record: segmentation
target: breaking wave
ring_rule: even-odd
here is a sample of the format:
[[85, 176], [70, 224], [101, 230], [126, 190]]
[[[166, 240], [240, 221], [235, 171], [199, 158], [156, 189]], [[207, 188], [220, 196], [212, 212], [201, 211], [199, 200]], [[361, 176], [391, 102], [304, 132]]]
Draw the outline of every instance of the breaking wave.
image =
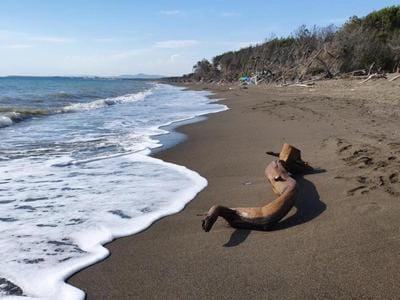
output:
[[152, 94], [152, 90], [147, 90], [147, 91], [115, 97], [113, 98], [101, 99], [86, 103], [77, 103], [66, 106], [62, 108], [59, 112], [62, 113], [66, 113], [79, 111], [86, 110], [96, 109], [118, 104], [133, 102], [143, 100], [147, 96]]
[[[69, 107], [68, 114], [58, 111], [58, 115], [22, 123], [0, 133], [0, 208], [0, 292], [0, 298], [15, 299], [84, 299], [84, 292], [66, 283], [65, 279], [75, 272], [106, 257], [109, 251], [101, 245], [116, 238], [140, 232], [162, 217], [178, 212], [207, 185], [207, 181], [194, 171], [150, 156], [152, 150], [170, 142], [176, 143], [175, 137], [168, 134], [172, 129], [165, 126], [206, 114], [219, 112], [228, 108], [210, 100], [205, 92], [184, 91], [180, 88], [166, 85], [155, 85], [145, 91], [144, 83], [138, 82], [135, 95], [124, 90], [125, 96], [98, 99], [94, 101], [60, 106], [58, 110]], [[53, 111], [37, 110], [37, 114], [56, 113]], [[104, 89], [109, 88], [102, 81], [97, 85]], [[2, 110], [3, 115], [13, 116], [11, 112]], [[98, 108], [110, 106], [106, 112]], [[113, 105], [132, 102], [132, 105]], [[158, 138], [164, 134], [164, 141]]]
[[24, 108], [16, 107], [0, 107], [0, 128], [7, 127], [19, 122], [35, 117], [38, 117], [56, 114], [65, 113], [71, 113], [88, 110], [103, 108], [114, 105], [119, 104], [134, 102], [142, 100], [153, 93], [152, 89], [141, 92], [119, 96], [111, 98], [100, 99], [89, 102], [72, 103], [65, 106], [61, 108], [51, 109]]

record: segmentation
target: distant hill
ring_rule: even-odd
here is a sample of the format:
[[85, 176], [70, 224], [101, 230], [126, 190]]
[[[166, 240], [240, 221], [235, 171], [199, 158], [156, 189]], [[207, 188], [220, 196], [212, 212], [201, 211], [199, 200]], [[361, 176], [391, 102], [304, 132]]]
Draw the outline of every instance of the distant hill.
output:
[[130, 75], [123, 75], [115, 76], [116, 78], [127, 79], [158, 79], [163, 78], [166, 76], [159, 75], [155, 75], [139, 73], [140, 74]]

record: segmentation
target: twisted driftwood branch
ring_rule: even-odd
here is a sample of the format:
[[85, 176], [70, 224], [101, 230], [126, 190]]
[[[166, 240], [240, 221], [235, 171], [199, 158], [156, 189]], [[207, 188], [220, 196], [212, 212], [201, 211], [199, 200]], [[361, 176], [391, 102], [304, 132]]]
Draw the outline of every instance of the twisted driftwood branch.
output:
[[206, 232], [210, 231], [213, 225], [220, 216], [227, 221], [229, 225], [235, 228], [263, 230], [267, 230], [282, 219], [291, 209], [294, 206], [296, 197], [296, 181], [291, 177], [291, 173], [299, 173], [311, 170], [313, 169], [301, 159], [301, 151], [292, 146], [285, 143], [280, 153], [266, 152], [270, 155], [279, 156], [279, 159], [271, 162], [267, 167], [265, 173], [272, 186], [273, 191], [278, 195], [278, 198], [262, 207], [248, 207], [230, 208], [218, 205], [212, 206], [206, 216], [202, 221], [202, 227]]
[[386, 76], [386, 74], [383, 74], [376, 73], [369, 75], [367, 78], [359, 83], [361, 85], [367, 82], [372, 79], [384, 78], [388, 78]]
[[394, 81], [399, 78], [400, 78], [400, 74], [398, 75], [397, 75], [393, 77], [390, 79], [388, 80], [390, 81]]

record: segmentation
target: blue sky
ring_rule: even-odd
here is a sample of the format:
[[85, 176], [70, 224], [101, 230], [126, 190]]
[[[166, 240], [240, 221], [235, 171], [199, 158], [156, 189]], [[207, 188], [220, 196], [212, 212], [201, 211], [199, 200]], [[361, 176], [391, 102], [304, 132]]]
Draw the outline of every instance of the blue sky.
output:
[[185, 1], [117, 0], [0, 0], [0, 75], [112, 75], [142, 73], [174, 75], [190, 72], [195, 62], [203, 58], [209, 58], [226, 51], [261, 42], [271, 35], [284, 36], [289, 34], [302, 24], [324, 26], [332, 23], [340, 25], [351, 15], [363, 16], [371, 11], [392, 5], [399, 5], [400, 1], [378, 0], [338, 0], [322, 1], [256, 0], [252, 1], [224, 0]]

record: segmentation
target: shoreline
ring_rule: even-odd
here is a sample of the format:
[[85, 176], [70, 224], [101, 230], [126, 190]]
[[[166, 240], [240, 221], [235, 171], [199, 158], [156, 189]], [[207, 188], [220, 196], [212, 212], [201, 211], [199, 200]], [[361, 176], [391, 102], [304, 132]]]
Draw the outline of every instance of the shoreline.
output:
[[[85, 256], [79, 260], [75, 260], [73, 264], [64, 264], [60, 266], [53, 273], [58, 275], [61, 287], [57, 293], [61, 296], [69, 293], [72, 298], [83, 298], [83, 292], [69, 285], [65, 285], [63, 281], [78, 271], [102, 260], [108, 256], [108, 252], [101, 244], [108, 243], [117, 238], [143, 231], [155, 221], [163, 217], [167, 214], [171, 214], [176, 213], [182, 210], [187, 202], [193, 199], [196, 194], [205, 187], [207, 181], [196, 173], [184, 167], [168, 163], [151, 156], [150, 146], [143, 154], [143, 158], [132, 159], [136, 164], [139, 162], [149, 163], [149, 168], [151, 173], [151, 164], [159, 167], [154, 177], [154, 181], [159, 183], [155, 187], [165, 186], [165, 191], [162, 190], [158, 191], [167, 195], [164, 202], [166, 205], [157, 211], [151, 212], [152, 206], [157, 206], [153, 200], [157, 201], [158, 197], [154, 197], [157, 192], [154, 188], [150, 190], [154, 198], [148, 198], [145, 209], [149, 209], [149, 213], [137, 218], [133, 218], [133, 222], [125, 222], [125, 226], [117, 225], [118, 220], [112, 220], [111, 226], [104, 231], [104, 223], [100, 226], [100, 230], [91, 232], [91, 236], [86, 237], [82, 234], [78, 236], [79, 246], [87, 252]], [[212, 102], [205, 98], [205, 93], [198, 93], [194, 92], [182, 93], [180, 88], [169, 86], [168, 89], [172, 89], [181, 97], [192, 98], [196, 104], [186, 109], [185, 98], [182, 99], [183, 104], [182, 109], [178, 100], [175, 106], [179, 109], [179, 113], [172, 114], [173, 117], [161, 119], [166, 120], [149, 132], [149, 145], [154, 145], [155, 149], [160, 149], [159, 144], [156, 140], [162, 137], [168, 141], [168, 143], [162, 141], [164, 147], [169, 147], [176, 143], [180, 136], [174, 133], [173, 128], [186, 123], [198, 122], [201, 118], [201, 115], [206, 112], [210, 113], [225, 109], [225, 106], [219, 105], [208, 105]], [[12, 276], [7, 276], [12, 282], [1, 278], [5, 286], [0, 292], [0, 294], [6, 294], [15, 295], [24, 293], [30, 295], [42, 295], [51, 293], [51, 289], [46, 290], [47, 286], [45, 284], [42, 292], [39, 291], [39, 285], [35, 284], [30, 286], [22, 281], [19, 283], [23, 290], [14, 284], [13, 282], [18, 282]], [[115, 214], [123, 220], [132, 218], [127, 212], [125, 215], [122, 211], [112, 211], [115, 205], [110, 207], [109, 213]], [[121, 193], [125, 191], [125, 195], [121, 194], [119, 197], [127, 197], [131, 198], [129, 183], [126, 188], [120, 189]], [[124, 211], [135, 212], [131, 200], [130, 202]], [[101, 179], [105, 179], [112, 178], [112, 174], [102, 173]], [[153, 183], [153, 177], [148, 177], [144, 182], [144, 189], [149, 181]], [[132, 153], [107, 157], [112, 159], [127, 155], [131, 155]], [[35, 276], [37, 278], [46, 277], [38, 271]], [[123, 181], [118, 181], [118, 185], [114, 188], [122, 187]], [[141, 178], [145, 178], [142, 172], [138, 179], [139, 183]], [[56, 248], [56, 252], [64, 252], [64, 250]], [[115, 161], [110, 164], [117, 165], [119, 161]], [[128, 182], [133, 177], [126, 177]], [[96, 236], [98, 242], [93, 242]], [[106, 164], [102, 164], [103, 171]], [[171, 181], [168, 187], [168, 180]], [[171, 170], [170, 173], [164, 171]], [[174, 171], [176, 175], [171, 175]], [[182, 177], [185, 181], [180, 181]], [[102, 199], [97, 197], [97, 201]], [[136, 197], [140, 200], [144, 198]], [[49, 251], [45, 248], [44, 252]], [[90, 217], [89, 214], [84, 217]], [[167, 201], [170, 199], [174, 201]]]
[[[391, 260], [395, 261], [398, 247], [395, 218], [400, 208], [393, 193], [397, 192], [397, 184], [374, 185], [365, 172], [378, 172], [368, 165], [359, 167], [357, 157], [353, 159], [344, 147], [354, 150], [370, 145], [380, 129], [376, 126], [382, 115], [367, 114], [361, 118], [355, 108], [359, 110], [375, 108], [368, 102], [362, 103], [353, 98], [351, 89], [357, 89], [367, 98], [376, 96], [365, 87], [358, 88], [354, 83], [334, 82], [311, 90], [297, 89], [258, 88], [245, 90], [214, 86], [215, 98], [226, 98], [219, 103], [228, 105], [230, 110], [207, 116], [207, 121], [181, 126], [175, 130], [186, 135], [188, 139], [172, 148], [156, 153], [155, 158], [185, 166], [209, 180], [209, 185], [179, 213], [158, 220], [151, 227], [136, 235], [118, 239], [106, 245], [112, 254], [107, 259], [75, 274], [67, 282], [87, 292], [88, 299], [101, 297], [112, 298], [135, 297], [158, 298], [164, 297], [197, 298], [234, 298], [253, 297], [257, 298], [362, 297], [392, 297], [400, 291], [396, 283], [400, 278], [394, 264], [386, 263]], [[325, 173], [309, 175], [302, 178], [297, 210], [291, 213], [274, 231], [262, 232], [231, 229], [219, 220], [210, 234], [202, 232], [200, 225], [201, 215], [212, 205], [217, 203], [232, 206], [258, 206], [267, 199], [272, 200], [274, 196], [265, 182], [263, 170], [271, 158], [264, 154], [269, 150], [278, 151], [285, 140], [299, 147], [311, 165], [325, 169]], [[395, 155], [385, 147], [378, 151], [367, 147], [366, 155], [374, 162], [383, 154], [389, 157]], [[394, 91], [385, 88], [384, 100], [390, 100], [390, 92], [397, 92], [397, 84]], [[360, 177], [368, 177], [361, 188], [355, 183]], [[391, 171], [381, 170], [385, 176], [392, 177]], [[196, 85], [190, 89], [201, 89], [208, 86]], [[385, 132], [387, 144], [391, 143], [389, 134]], [[386, 244], [383, 249], [380, 244], [383, 238]], [[375, 107], [378, 114], [381, 107]], [[351, 138], [358, 131], [357, 138]]]

